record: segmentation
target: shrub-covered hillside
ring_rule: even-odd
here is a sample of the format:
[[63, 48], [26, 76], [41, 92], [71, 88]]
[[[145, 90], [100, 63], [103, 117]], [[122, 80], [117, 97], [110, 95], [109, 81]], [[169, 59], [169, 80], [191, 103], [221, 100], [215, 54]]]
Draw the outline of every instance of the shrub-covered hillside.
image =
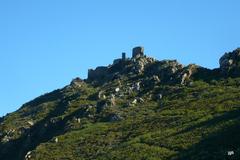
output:
[[43, 95], [25, 104], [18, 110], [5, 116], [0, 119], [0, 160], [6, 160], [113, 160], [166, 160], [170, 159], [175, 160], [217, 160], [240, 159], [240, 71], [240, 49], [227, 53], [220, 59], [220, 68], [211, 70], [192, 64], [187, 66], [183, 66], [175, 60], [169, 60], [159, 61], [145, 56], [141, 47], [137, 47], [133, 51], [132, 59], [124, 56], [120, 59], [115, 60], [113, 64], [106, 67], [99, 67], [94, 70], [89, 70], [88, 79], [84, 80], [77, 78], [65, 87]]

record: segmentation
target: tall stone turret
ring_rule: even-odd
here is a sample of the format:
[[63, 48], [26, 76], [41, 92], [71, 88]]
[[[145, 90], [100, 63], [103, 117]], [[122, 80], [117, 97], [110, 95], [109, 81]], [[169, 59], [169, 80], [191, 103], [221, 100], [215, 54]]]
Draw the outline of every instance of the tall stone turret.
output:
[[134, 48], [133, 47], [132, 54], [132, 58], [136, 58], [144, 56], [144, 47], [139, 46]]
[[124, 51], [122, 54], [122, 60], [125, 61], [126, 59], [126, 53]]

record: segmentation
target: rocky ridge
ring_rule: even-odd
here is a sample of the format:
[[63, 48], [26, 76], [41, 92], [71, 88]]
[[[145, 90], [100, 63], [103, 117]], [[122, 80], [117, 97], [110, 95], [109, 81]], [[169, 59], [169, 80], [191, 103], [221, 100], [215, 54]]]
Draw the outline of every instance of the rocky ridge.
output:
[[160, 61], [150, 57], [147, 57], [144, 52], [144, 48], [142, 46], [133, 48], [132, 57], [127, 59], [125, 53], [121, 56], [124, 58], [114, 60], [114, 63], [105, 67], [104, 66], [98, 67], [94, 70], [90, 69], [88, 73], [88, 77], [86, 81], [91, 83], [102, 84], [121, 77], [122, 75], [131, 77], [132, 75], [144, 76], [149, 79], [157, 76], [159, 80], [163, 83], [174, 84], [179, 83], [183, 85], [197, 79], [216, 78], [214, 79], [220, 78], [226, 76], [230, 76], [234, 77], [239, 76], [240, 60], [240, 49], [237, 49], [231, 52], [225, 54], [221, 57], [219, 61], [220, 65], [220, 68], [213, 69], [209, 69], [193, 64], [186, 66], [182, 65], [176, 60], [164, 60]]
[[[61, 135], [66, 135], [76, 131], [80, 131], [88, 130], [91, 125], [106, 123], [113, 125], [117, 123], [124, 125], [129, 123], [128, 120], [135, 117], [135, 113], [141, 112], [138, 116], [142, 116], [142, 112], [148, 116], [141, 120], [143, 126], [146, 122], [146, 129], [151, 122], [144, 120], [159, 112], [161, 114], [162, 108], [166, 107], [175, 106], [171, 102], [180, 97], [179, 101], [185, 98], [181, 97], [184, 93], [184, 91], [194, 89], [186, 97], [190, 94], [190, 99], [197, 101], [202, 99], [207, 94], [204, 90], [196, 92], [199, 88], [199, 82], [206, 91], [213, 86], [216, 87], [214, 83], [226, 83], [228, 77], [237, 78], [240, 72], [240, 50], [238, 49], [223, 55], [220, 60], [220, 67], [212, 70], [193, 64], [185, 66], [174, 60], [164, 60], [160, 61], [145, 55], [143, 47], [134, 47], [131, 58], [127, 58], [125, 53], [122, 54], [122, 58], [114, 60], [113, 64], [105, 67], [98, 67], [93, 70], [89, 70], [88, 78], [84, 80], [77, 78], [73, 79], [70, 84], [63, 88], [41, 96], [23, 105], [19, 110], [0, 119], [0, 159], [5, 160], [17, 159], [18, 160], [42, 159], [42, 155], [38, 156], [41, 150], [42, 143], [52, 144], [56, 145], [63, 141]], [[119, 144], [113, 140], [111, 143], [101, 142], [111, 149], [114, 148], [112, 143]], [[116, 135], [116, 141], [126, 140], [123, 135]], [[167, 148], [173, 154], [177, 149]], [[96, 157], [100, 156], [102, 151], [98, 150]], [[66, 159], [76, 159], [76, 157], [69, 157]], [[168, 121], [173, 121], [170, 115]], [[221, 92], [221, 85], [218, 91], [213, 92]], [[237, 98], [239, 92], [235, 90]], [[210, 89], [208, 97], [212, 94]], [[158, 114], [152, 121], [160, 116]], [[89, 153], [85, 150], [84, 155]], [[164, 128], [165, 124], [160, 124]], [[120, 133], [125, 132], [120, 129]], [[94, 158], [89, 155], [89, 159]], [[236, 85], [239, 86], [236, 79]], [[185, 100], [180, 102], [184, 104]], [[138, 107], [140, 106], [149, 106], [147, 107]], [[211, 105], [215, 105], [214, 101]], [[152, 110], [150, 106], [154, 106]], [[203, 94], [197, 94], [198, 92]], [[70, 153], [75, 155], [76, 153]]]

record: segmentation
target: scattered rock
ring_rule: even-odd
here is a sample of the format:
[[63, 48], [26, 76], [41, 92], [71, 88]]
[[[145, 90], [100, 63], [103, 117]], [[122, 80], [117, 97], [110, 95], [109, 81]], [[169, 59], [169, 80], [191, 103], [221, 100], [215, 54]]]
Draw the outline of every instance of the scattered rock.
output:
[[160, 100], [164, 97], [163, 96], [162, 94], [157, 94], [156, 98], [158, 99], [156, 100]]
[[189, 86], [193, 87], [191, 86], [194, 86], [194, 82], [190, 82], [189, 85]]
[[111, 94], [111, 96], [110, 100], [111, 106], [115, 106], [116, 105], [116, 101], [115, 96], [114, 94]]
[[135, 99], [131, 102], [133, 105], [137, 104], [137, 99]]
[[34, 124], [34, 122], [32, 121], [28, 121], [28, 123], [27, 121], [28, 125], [33, 126]]
[[6, 135], [2, 138], [1, 142], [4, 143], [6, 143], [10, 141], [11, 137], [10, 137], [7, 135]]
[[133, 87], [128, 87], [127, 89], [127, 93], [130, 95], [133, 91]]
[[77, 123], [81, 124], [79, 123], [81, 123], [81, 119], [79, 118], [77, 118]]
[[152, 78], [155, 83], [159, 83], [160, 82], [160, 78], [156, 75], [152, 75], [154, 76]]
[[140, 83], [141, 82], [137, 82], [133, 85], [132, 89], [133, 87], [133, 90], [138, 91], [140, 91], [141, 88]]
[[115, 90], [116, 93], [117, 91], [117, 94], [120, 90], [120, 88], [118, 86]]
[[132, 102], [127, 105], [129, 106], [133, 106], [137, 104], [138, 103], [144, 103], [145, 102], [143, 98], [139, 97], [135, 98]]
[[31, 151], [27, 152], [27, 154], [25, 156], [25, 160], [30, 160], [32, 156], [31, 157], [32, 152]]
[[12, 136], [16, 130], [15, 129], [11, 129], [7, 131], [7, 135]]
[[56, 136], [56, 138], [54, 138], [54, 142], [57, 143], [59, 142], [59, 140]]
[[142, 103], [146, 102], [144, 100], [144, 99], [139, 97], [138, 99], [137, 97], [137, 102]]
[[94, 107], [95, 106], [90, 105], [86, 105], [85, 108], [86, 112], [90, 112]]
[[106, 97], [103, 91], [99, 91], [98, 95], [98, 99], [106, 99]]
[[3, 138], [1, 140], [2, 143], [6, 143], [12, 140], [14, 136], [16, 130], [15, 129], [11, 129], [9, 130], [4, 133], [2, 133]]
[[118, 78], [117, 83], [117, 85], [121, 87], [122, 85], [121, 79], [120, 81]]
[[71, 102], [69, 101], [67, 101], [67, 105], [68, 107], [71, 106]]
[[98, 113], [105, 109], [109, 107], [112, 107], [116, 105], [115, 99], [115, 95], [112, 94], [110, 98], [111, 99], [100, 100], [102, 101], [97, 102], [97, 107], [96, 105], [97, 113]]
[[49, 124], [54, 124], [54, 125], [58, 123], [63, 120], [63, 117], [55, 117], [51, 118], [49, 122], [51, 123]]
[[107, 118], [108, 121], [111, 122], [121, 121], [123, 119], [120, 115], [116, 114], [110, 114]]
[[94, 115], [90, 114], [88, 114], [87, 117], [93, 119], [94, 117]]
[[51, 118], [50, 121], [50, 123], [55, 124], [57, 121], [53, 118]]
[[101, 97], [104, 99], [106, 99], [106, 96], [104, 95]]
[[132, 102], [128, 102], [123, 106], [125, 107], [129, 107], [133, 106]]
[[78, 118], [74, 117], [73, 120], [78, 123], [81, 123], [81, 118]]

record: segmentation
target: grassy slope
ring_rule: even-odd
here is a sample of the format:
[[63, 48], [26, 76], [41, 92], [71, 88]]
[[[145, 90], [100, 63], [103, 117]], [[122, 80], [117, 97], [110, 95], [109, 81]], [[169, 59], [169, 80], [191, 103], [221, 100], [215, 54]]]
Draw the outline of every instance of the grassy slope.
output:
[[[123, 107], [119, 98], [119, 103], [115, 108], [111, 108], [109, 112], [118, 112], [123, 115], [124, 120], [117, 122], [102, 122], [99, 120], [92, 121], [86, 118], [81, 125], [75, 124], [71, 121], [63, 125], [69, 124], [74, 127], [61, 134], [56, 134], [60, 142], [47, 141], [38, 144], [34, 150], [32, 156], [32, 160], [41, 160], [45, 159], [52, 160], [62, 160], [101, 159], [141, 159], [146, 160], [163, 159], [224, 159], [228, 150], [235, 150], [235, 157], [239, 158], [240, 138], [240, 125], [239, 121], [240, 115], [240, 94], [239, 79], [229, 79], [222, 81], [213, 81], [209, 84], [202, 82], [195, 82], [194, 85], [186, 87], [182, 86], [162, 86], [156, 87], [150, 92], [157, 93], [165, 91], [163, 99], [159, 101], [148, 100], [141, 104], [131, 107]], [[65, 111], [63, 115], [68, 113], [70, 114], [76, 110], [83, 103], [96, 103], [93, 101], [87, 101], [83, 99], [74, 101], [68, 112]], [[147, 96], [147, 93], [141, 96]]]

